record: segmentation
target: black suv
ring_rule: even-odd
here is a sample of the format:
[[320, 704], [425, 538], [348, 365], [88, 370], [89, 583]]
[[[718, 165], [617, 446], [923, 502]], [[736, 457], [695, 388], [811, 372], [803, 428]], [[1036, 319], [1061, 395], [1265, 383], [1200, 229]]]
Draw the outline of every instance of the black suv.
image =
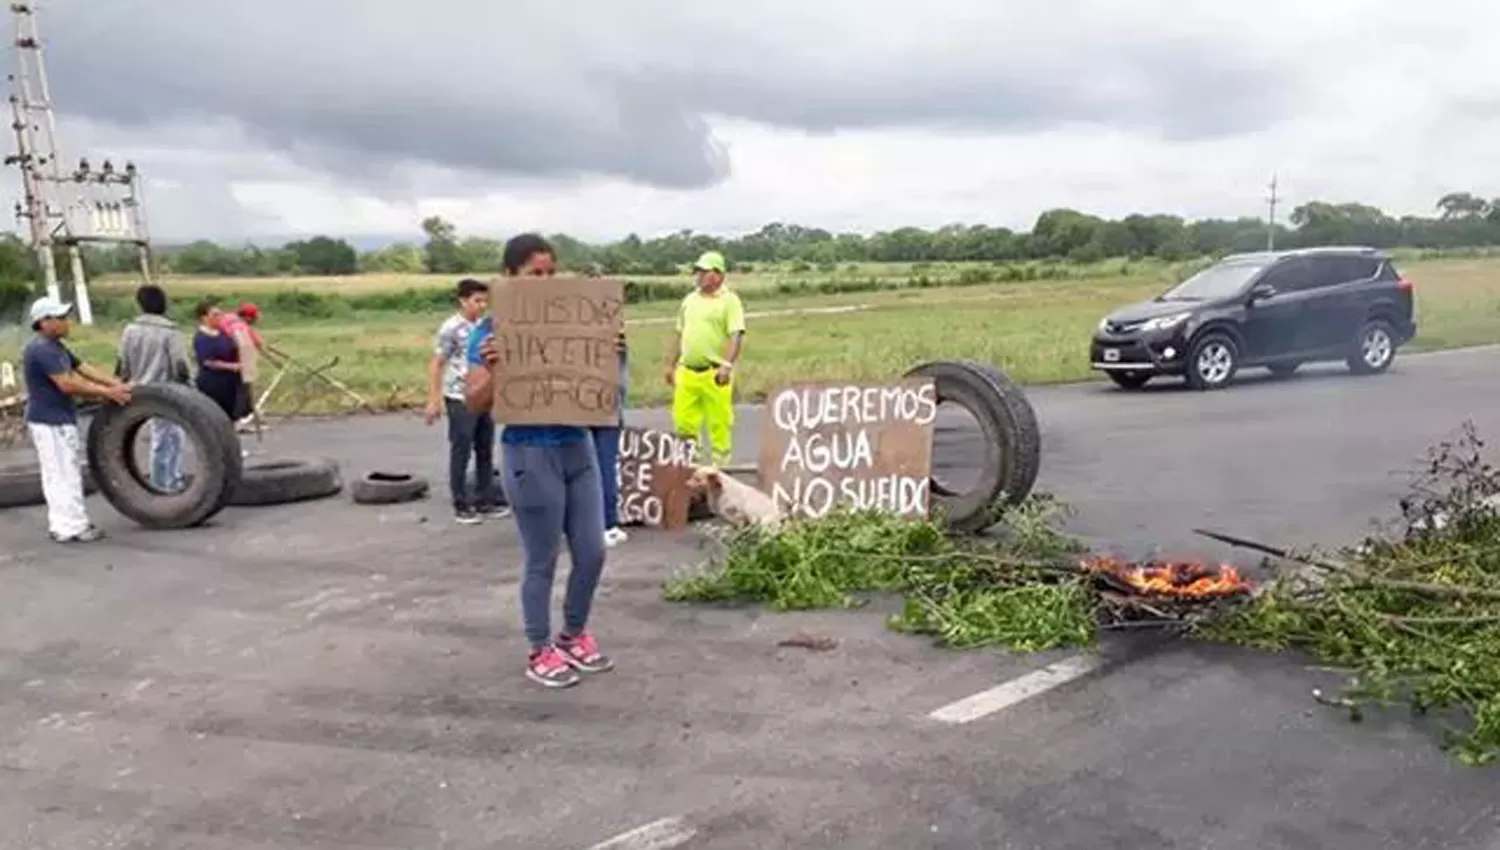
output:
[[1265, 366], [1277, 375], [1291, 375], [1303, 362], [1342, 360], [1357, 374], [1375, 374], [1389, 368], [1397, 348], [1416, 334], [1412, 284], [1395, 270], [1387, 253], [1372, 248], [1350, 247], [1239, 254], [1226, 257], [1155, 298], [1114, 311], [1101, 321], [1091, 344], [1090, 363], [1123, 388], [1138, 389], [1157, 375], [1182, 375], [1194, 389], [1214, 389], [1228, 385], [1241, 367]]

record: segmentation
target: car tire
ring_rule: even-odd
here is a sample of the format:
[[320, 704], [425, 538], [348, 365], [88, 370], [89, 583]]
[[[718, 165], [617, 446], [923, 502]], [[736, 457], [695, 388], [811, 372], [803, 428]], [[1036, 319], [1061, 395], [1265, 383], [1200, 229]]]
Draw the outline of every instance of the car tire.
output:
[[369, 472], [355, 482], [351, 489], [351, 497], [356, 504], [369, 505], [380, 505], [404, 503], [424, 498], [429, 494], [430, 486], [426, 478], [403, 473], [376, 472]]
[[[199, 526], [223, 509], [243, 472], [240, 444], [232, 422], [218, 405], [192, 387], [172, 384], [151, 384], [134, 387], [129, 405], [103, 407], [92, 419], [86, 442], [87, 461], [102, 495], [118, 512], [148, 529], [173, 529]], [[163, 493], [151, 487], [132, 450], [139, 430], [156, 417], [179, 425], [197, 450], [197, 469], [181, 492]]]
[[1269, 364], [1267, 368], [1272, 375], [1277, 378], [1287, 378], [1293, 375], [1299, 368], [1302, 364], [1301, 361], [1287, 361]]
[[[0, 508], [23, 507], [45, 504], [45, 497], [42, 486], [39, 464], [33, 460], [20, 462], [0, 464]], [[90, 469], [85, 466], [83, 473], [84, 495], [90, 495], [98, 491], [97, 484]]]
[[337, 462], [329, 459], [280, 459], [256, 462], [245, 466], [239, 484], [230, 496], [228, 504], [236, 506], [262, 506], [293, 503], [330, 497], [342, 491], [343, 483]]
[[1154, 376], [1148, 372], [1118, 371], [1110, 371], [1106, 373], [1116, 386], [1125, 390], [1138, 390], [1144, 387]]
[[1382, 373], [1388, 369], [1394, 360], [1397, 346], [1395, 333], [1391, 324], [1383, 319], [1373, 319], [1365, 324], [1358, 333], [1353, 345], [1353, 349], [1346, 362], [1351, 372], [1357, 375], [1370, 375]]
[[906, 377], [927, 378], [934, 380], [938, 402], [953, 402], [965, 408], [976, 418], [984, 435], [985, 457], [979, 460], [980, 476], [976, 486], [964, 493], [953, 492], [933, 481], [931, 487], [931, 505], [951, 529], [964, 532], [979, 532], [994, 524], [1004, 503], [1020, 503], [1030, 495], [1040, 468], [1040, 432], [1034, 410], [1022, 391], [998, 370], [980, 363], [943, 361], [919, 365], [906, 373]]
[[1221, 332], [1210, 332], [1197, 339], [1189, 349], [1185, 370], [1186, 381], [1189, 387], [1199, 391], [1220, 389], [1228, 386], [1233, 380], [1239, 368], [1239, 347], [1231, 336]]

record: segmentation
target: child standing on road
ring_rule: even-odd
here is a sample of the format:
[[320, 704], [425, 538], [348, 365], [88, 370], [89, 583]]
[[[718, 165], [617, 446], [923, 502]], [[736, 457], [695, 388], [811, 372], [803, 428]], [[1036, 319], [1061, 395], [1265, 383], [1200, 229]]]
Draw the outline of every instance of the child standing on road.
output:
[[[525, 673], [529, 679], [552, 689], [578, 684], [580, 674], [608, 671], [613, 665], [586, 628], [594, 596], [605, 562], [603, 491], [597, 454], [590, 428], [556, 425], [510, 425], [502, 433], [502, 479], [520, 535], [525, 563], [520, 596], [525, 633], [530, 647]], [[469, 336], [466, 396], [470, 411], [488, 413], [493, 406], [493, 365], [498, 358], [491, 318], [485, 317]], [[550, 277], [555, 274], [555, 252], [539, 234], [522, 234], [511, 239], [503, 250], [504, 275]], [[563, 605], [563, 627], [554, 640], [550, 631], [550, 606], [559, 545], [565, 537], [572, 562]]]
[[[470, 277], [458, 282], [456, 293], [458, 311], [443, 323], [437, 333], [428, 372], [428, 398], [424, 418], [429, 427], [445, 412], [448, 422], [449, 460], [449, 481], [455, 520], [462, 524], [475, 524], [487, 516], [501, 518], [509, 514], [508, 509], [494, 506], [494, 459], [495, 429], [491, 414], [471, 412], [465, 402], [465, 379], [468, 369], [468, 342], [473, 329], [489, 308], [489, 290], [485, 284]], [[474, 460], [476, 483], [474, 494], [468, 492], [467, 473], [471, 455]]]

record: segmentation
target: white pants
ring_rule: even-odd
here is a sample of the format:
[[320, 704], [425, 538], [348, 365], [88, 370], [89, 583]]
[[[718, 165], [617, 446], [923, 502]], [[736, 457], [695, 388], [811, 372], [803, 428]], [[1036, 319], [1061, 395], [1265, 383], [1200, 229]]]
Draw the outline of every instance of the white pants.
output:
[[28, 423], [29, 435], [38, 455], [42, 488], [48, 509], [49, 531], [58, 538], [68, 538], [83, 533], [91, 524], [85, 508], [82, 469], [80, 432], [77, 425], [52, 425]]

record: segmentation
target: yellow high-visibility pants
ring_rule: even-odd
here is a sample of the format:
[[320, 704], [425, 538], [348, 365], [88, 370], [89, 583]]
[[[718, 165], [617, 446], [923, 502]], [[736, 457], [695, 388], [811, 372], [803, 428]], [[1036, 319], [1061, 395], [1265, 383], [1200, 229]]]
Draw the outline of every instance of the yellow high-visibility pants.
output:
[[675, 430], [679, 436], [699, 441], [702, 448], [702, 432], [706, 426], [711, 453], [700, 448], [700, 459], [711, 458], [712, 464], [720, 466], [728, 465], [731, 459], [734, 412], [732, 397], [733, 379], [721, 386], [714, 381], [715, 370], [695, 371], [679, 366], [675, 372], [672, 410]]

